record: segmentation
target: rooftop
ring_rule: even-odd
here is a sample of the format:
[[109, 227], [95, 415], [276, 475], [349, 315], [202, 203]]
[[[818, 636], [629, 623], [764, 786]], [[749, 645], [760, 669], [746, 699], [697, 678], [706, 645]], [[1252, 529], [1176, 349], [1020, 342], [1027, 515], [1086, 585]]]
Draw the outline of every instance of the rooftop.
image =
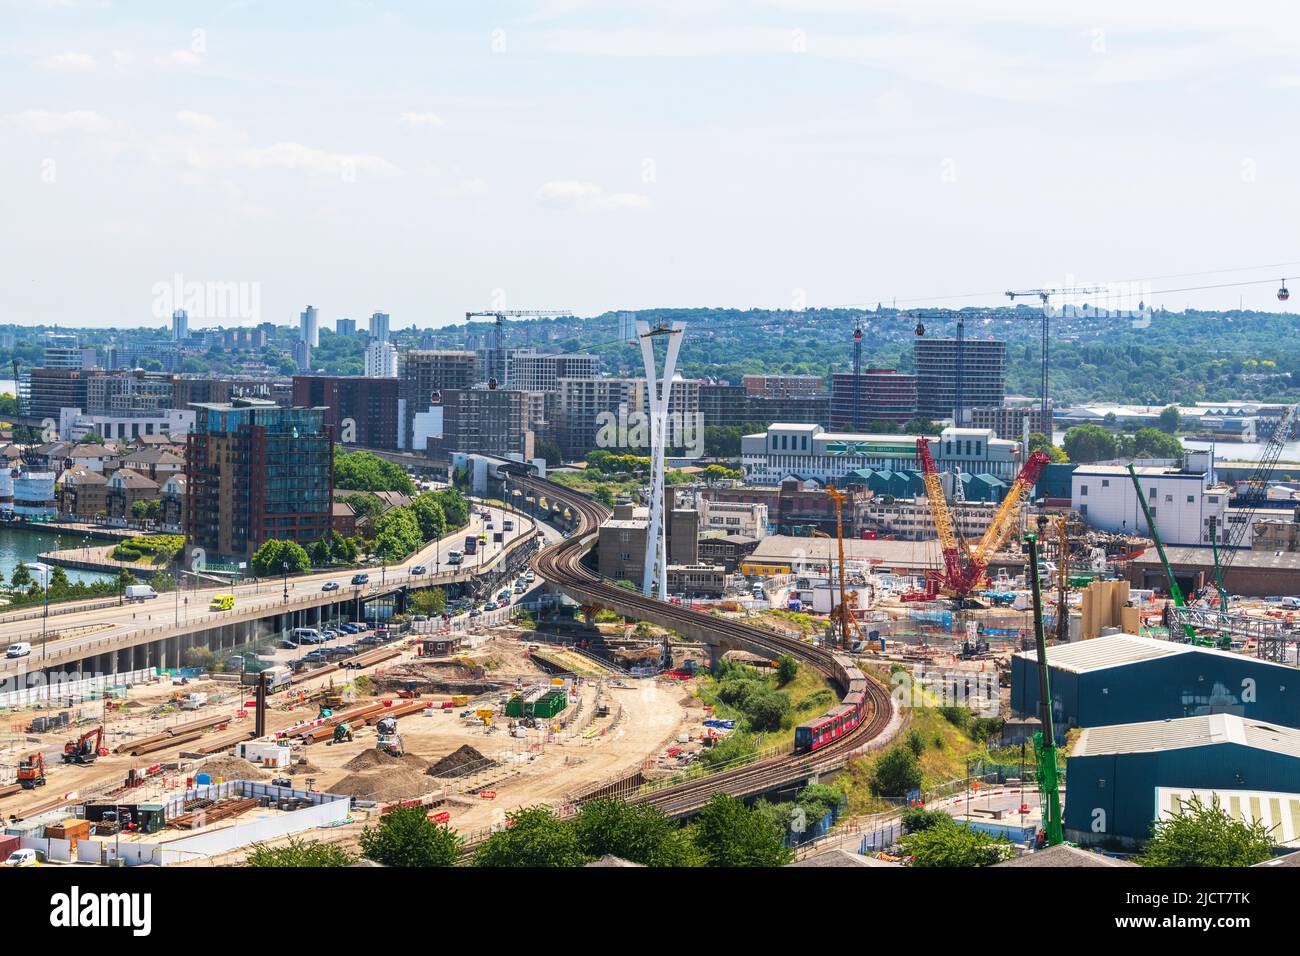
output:
[[1070, 756], [1085, 757], [1116, 754], [1149, 753], [1226, 744], [1234, 744], [1300, 759], [1300, 729], [1282, 728], [1228, 714], [1213, 714], [1201, 716], [1084, 729]]
[[[1237, 549], [1233, 559], [1233, 569], [1238, 571], [1244, 568], [1275, 570], [1300, 570], [1300, 552], [1286, 552], [1276, 553], [1270, 550]], [[1212, 549], [1208, 547], [1173, 547], [1165, 549], [1171, 566], [1202, 566], [1211, 570], [1215, 564]], [[1149, 548], [1146, 552], [1132, 560], [1133, 565], [1160, 565], [1160, 558], [1154, 548]]]
[[[1261, 667], [1279, 667], [1294, 672], [1294, 667], [1217, 649], [1122, 633], [1048, 647], [1047, 653], [1049, 664], [1064, 671], [1080, 674], [1183, 654], [1201, 654], [1203, 659], [1230, 658], [1237, 662], [1246, 661]], [[1037, 661], [1036, 649], [1019, 652], [1016, 656]]]
[[[865, 540], [845, 538], [843, 542], [846, 560], [865, 562], [876, 560], [886, 566], [940, 566], [941, 556], [938, 540], [914, 541]], [[798, 558], [828, 563], [833, 553], [838, 556], [837, 542], [831, 538], [768, 535], [761, 540], [749, 560], [759, 564], [766, 560], [788, 560]]]

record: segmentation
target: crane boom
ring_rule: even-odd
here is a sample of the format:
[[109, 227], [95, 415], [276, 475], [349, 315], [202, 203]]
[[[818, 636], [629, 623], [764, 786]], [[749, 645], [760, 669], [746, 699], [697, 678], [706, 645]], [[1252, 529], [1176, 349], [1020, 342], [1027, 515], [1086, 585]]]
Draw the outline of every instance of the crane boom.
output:
[[1005, 543], [1013, 528], [1020, 509], [1037, 480], [1044, 466], [1051, 461], [1050, 456], [1041, 451], [1035, 451], [1029, 456], [990, 522], [988, 527], [972, 554], [971, 561], [966, 572], [969, 580], [969, 586], [973, 588], [982, 576], [992, 555]]
[[1037, 770], [1037, 783], [1042, 804], [1043, 830], [1046, 846], [1054, 846], [1064, 842], [1054, 730], [1050, 678], [1044, 630], [1038, 555], [1038, 539], [1035, 533], [1027, 533], [1024, 538], [1028, 554], [1039, 681], [1040, 730], [1033, 735], [1033, 739]]
[[945, 579], [949, 588], [959, 591], [963, 577], [963, 569], [957, 534], [927, 438], [919, 437], [916, 443], [917, 455], [921, 462], [923, 481], [931, 507], [933, 519], [945, 564]]
[[[1138, 501], [1144, 516], [1167, 578], [1170, 594], [1176, 607], [1185, 607], [1186, 603], [1183, 593], [1174, 575], [1158, 532], [1133, 464], [1129, 463], [1127, 468], [1136, 491]], [[1195, 640], [1195, 630], [1189, 625], [1185, 629], [1185, 633], [1189, 640]]]

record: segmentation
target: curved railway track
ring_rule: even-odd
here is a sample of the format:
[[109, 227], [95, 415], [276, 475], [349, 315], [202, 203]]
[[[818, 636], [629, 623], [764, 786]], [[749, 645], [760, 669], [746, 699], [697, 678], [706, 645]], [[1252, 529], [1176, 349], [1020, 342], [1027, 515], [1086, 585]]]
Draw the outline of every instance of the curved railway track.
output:
[[645, 596], [604, 580], [581, 563], [610, 512], [592, 499], [545, 479], [516, 477], [512, 483], [552, 502], [562, 502], [576, 518], [576, 528], [557, 544], [542, 549], [532, 560], [539, 575], [558, 587], [595, 600], [639, 618], [674, 629], [706, 630], [727, 644], [765, 649], [775, 656], [788, 654], [818, 670], [838, 686], [842, 695], [863, 694], [867, 708], [858, 725], [810, 753], [789, 753], [676, 784], [650, 793], [631, 795], [629, 799], [652, 804], [672, 815], [690, 813], [719, 791], [747, 796], [841, 766], [850, 755], [879, 741], [893, 719], [892, 699], [885, 685], [863, 674], [851, 658], [742, 622], [719, 618]]

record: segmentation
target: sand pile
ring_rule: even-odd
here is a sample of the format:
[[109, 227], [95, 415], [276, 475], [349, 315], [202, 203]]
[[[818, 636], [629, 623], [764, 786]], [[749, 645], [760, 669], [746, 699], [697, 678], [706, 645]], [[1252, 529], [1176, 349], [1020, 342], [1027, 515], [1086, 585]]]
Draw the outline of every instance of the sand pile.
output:
[[205, 762], [198, 768], [198, 772], [207, 774], [227, 780], [243, 779], [254, 780], [266, 779], [271, 774], [258, 766], [244, 759], [232, 756], [212, 758]]
[[318, 774], [323, 772], [319, 767], [306, 760], [292, 763], [287, 770], [287, 773], [291, 775], [304, 774]]
[[344, 768], [355, 771], [363, 771], [380, 768], [388, 769], [397, 766], [409, 768], [422, 773], [428, 766], [428, 762], [413, 754], [406, 754], [400, 757], [395, 757], [376, 748], [372, 748], [364, 751], [344, 764]]
[[389, 802], [413, 799], [428, 793], [435, 786], [423, 773], [412, 768], [401, 766], [387, 766], [383, 768], [353, 773], [327, 788], [330, 792], [378, 802]]
[[470, 745], [464, 745], [455, 751], [428, 767], [427, 772], [430, 776], [441, 777], [452, 777], [479, 771], [495, 764]]

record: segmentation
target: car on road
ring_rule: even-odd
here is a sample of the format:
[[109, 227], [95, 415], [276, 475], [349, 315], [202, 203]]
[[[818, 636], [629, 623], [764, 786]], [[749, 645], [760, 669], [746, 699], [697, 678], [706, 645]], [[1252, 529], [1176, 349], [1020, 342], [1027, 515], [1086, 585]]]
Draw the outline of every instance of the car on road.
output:
[[427, 567], [423, 565], [416, 565], [411, 570], [411, 575], [416, 576], [425, 575], [427, 572]]
[[9, 645], [6, 650], [6, 658], [14, 658], [31, 655], [32, 646], [29, 642], [17, 642]]
[[362, 573], [357, 573], [351, 579], [351, 584], [358, 586], [367, 584], [369, 582], [369, 578], [368, 574]]
[[474, 608], [469, 611], [468, 616], [472, 619], [481, 616], [482, 612], [479, 608]]
[[340, 586], [337, 582], [331, 581], [324, 584], [321, 589], [324, 592], [331, 592], [339, 590]]
[[484, 611], [488, 611], [488, 612], [497, 610], [499, 606], [496, 601], [489, 601], [484, 607]]

